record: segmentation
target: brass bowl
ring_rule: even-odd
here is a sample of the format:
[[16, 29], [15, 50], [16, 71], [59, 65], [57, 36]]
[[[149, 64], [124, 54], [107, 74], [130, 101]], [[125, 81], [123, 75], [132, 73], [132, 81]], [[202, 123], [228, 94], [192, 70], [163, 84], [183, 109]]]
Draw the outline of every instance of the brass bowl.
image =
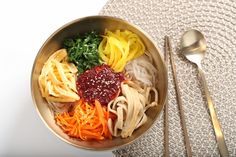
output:
[[[159, 49], [154, 45], [154, 43], [148, 35], [140, 28], [121, 19], [112, 17], [104, 16], [91, 16], [89, 17], [81, 18], [71, 22], [61, 27], [48, 38], [39, 51], [37, 55], [32, 69], [31, 80], [31, 87], [32, 97], [37, 110], [41, 118], [47, 127], [58, 137], [62, 140], [74, 146], [85, 149], [96, 150], [108, 150], [115, 149], [119, 147], [127, 145], [133, 142], [147, 132], [151, 127], [159, 116], [162, 109], [165, 103], [167, 94], [167, 70], [162, 58], [161, 58]], [[131, 137], [125, 139], [119, 138], [113, 138], [112, 140], [96, 141], [83, 141], [70, 138], [55, 124], [54, 118], [51, 111], [48, 106], [46, 101], [41, 95], [38, 83], [38, 78], [44, 63], [49, 57], [52, 53], [61, 48], [62, 48], [62, 43], [66, 38], [94, 30], [98, 32], [103, 33], [106, 28], [109, 30], [126, 29], [131, 31], [137, 34], [145, 44], [146, 48], [151, 54], [154, 58], [155, 64], [158, 70], [158, 82], [157, 88], [159, 92], [159, 97], [158, 106], [151, 108], [147, 111], [148, 118], [148, 122], [135, 131]]]

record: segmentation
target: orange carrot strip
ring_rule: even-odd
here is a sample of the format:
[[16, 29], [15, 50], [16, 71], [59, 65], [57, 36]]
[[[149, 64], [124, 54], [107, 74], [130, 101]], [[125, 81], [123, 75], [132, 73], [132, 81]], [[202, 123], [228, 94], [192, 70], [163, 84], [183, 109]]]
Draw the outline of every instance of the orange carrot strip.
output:
[[99, 120], [101, 121], [103, 128], [102, 134], [103, 132], [104, 134], [105, 128], [105, 123], [104, 119], [105, 119], [102, 107], [99, 101], [95, 100], [95, 106], [98, 112]]
[[92, 139], [97, 140], [102, 140], [106, 138], [107, 138], [111, 139], [112, 137], [111, 133], [109, 131], [107, 122], [111, 115], [107, 110], [107, 108], [102, 106], [99, 101], [95, 100], [95, 104], [89, 104], [82, 99], [81, 99], [75, 103], [76, 107], [75, 105], [73, 112], [67, 112], [61, 113], [55, 116], [56, 123], [61, 127], [63, 131], [69, 135], [70, 137], [79, 138], [82, 140], [88, 140]]

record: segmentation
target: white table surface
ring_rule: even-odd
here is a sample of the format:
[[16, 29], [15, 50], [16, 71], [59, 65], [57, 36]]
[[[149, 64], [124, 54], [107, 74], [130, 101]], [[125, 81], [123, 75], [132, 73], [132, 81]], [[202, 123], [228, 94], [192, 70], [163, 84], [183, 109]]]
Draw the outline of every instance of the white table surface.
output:
[[99, 14], [99, 12], [105, 4], [107, 0], [78, 0], [58, 1], [40, 0], [36, 1], [30, 0], [2, 0], [0, 3], [0, 157], [10, 156], [11, 157], [25, 157], [29, 156], [52, 157], [88, 157], [92, 156], [101, 157], [109, 157], [114, 155], [110, 151], [102, 152], [94, 152], [78, 149], [63, 142], [50, 132], [45, 126], [38, 115], [32, 102], [30, 88], [30, 75], [34, 59], [39, 49], [45, 40], [57, 29], [64, 24], [80, 17]]

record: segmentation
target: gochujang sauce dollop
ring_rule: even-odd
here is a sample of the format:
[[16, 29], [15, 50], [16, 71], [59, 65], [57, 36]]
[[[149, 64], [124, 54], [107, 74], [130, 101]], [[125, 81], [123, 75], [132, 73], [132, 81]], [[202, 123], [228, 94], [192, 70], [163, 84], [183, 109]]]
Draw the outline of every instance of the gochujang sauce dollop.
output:
[[120, 91], [121, 82], [125, 79], [123, 73], [116, 73], [107, 65], [102, 65], [96, 66], [93, 68], [84, 72], [83, 74], [79, 75], [79, 76], [76, 83], [79, 96], [83, 98], [87, 101], [92, 103], [96, 100], [95, 99], [99, 101], [102, 105], [106, 105], [118, 95]]

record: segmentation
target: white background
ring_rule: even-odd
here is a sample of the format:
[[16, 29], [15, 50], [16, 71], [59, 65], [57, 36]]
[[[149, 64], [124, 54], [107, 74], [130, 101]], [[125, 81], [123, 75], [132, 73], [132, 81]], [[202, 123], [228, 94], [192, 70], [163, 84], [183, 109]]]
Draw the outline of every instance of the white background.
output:
[[98, 14], [99, 12], [105, 4], [107, 0], [78, 0], [58, 1], [40, 0], [36, 1], [32, 0], [1, 0], [0, 3], [0, 156], [3, 157], [7, 156], [20, 157], [34, 156], [47, 157], [74, 157], [87, 157], [91, 156], [102, 157], [108, 157], [113, 156], [110, 151], [104, 152], [94, 152], [82, 150], [69, 145], [60, 140], [47, 129], [39, 117], [32, 102], [30, 90], [30, 75], [33, 62], [38, 51], [45, 40], [57, 29], [66, 23], [83, 16], [94, 15]]

